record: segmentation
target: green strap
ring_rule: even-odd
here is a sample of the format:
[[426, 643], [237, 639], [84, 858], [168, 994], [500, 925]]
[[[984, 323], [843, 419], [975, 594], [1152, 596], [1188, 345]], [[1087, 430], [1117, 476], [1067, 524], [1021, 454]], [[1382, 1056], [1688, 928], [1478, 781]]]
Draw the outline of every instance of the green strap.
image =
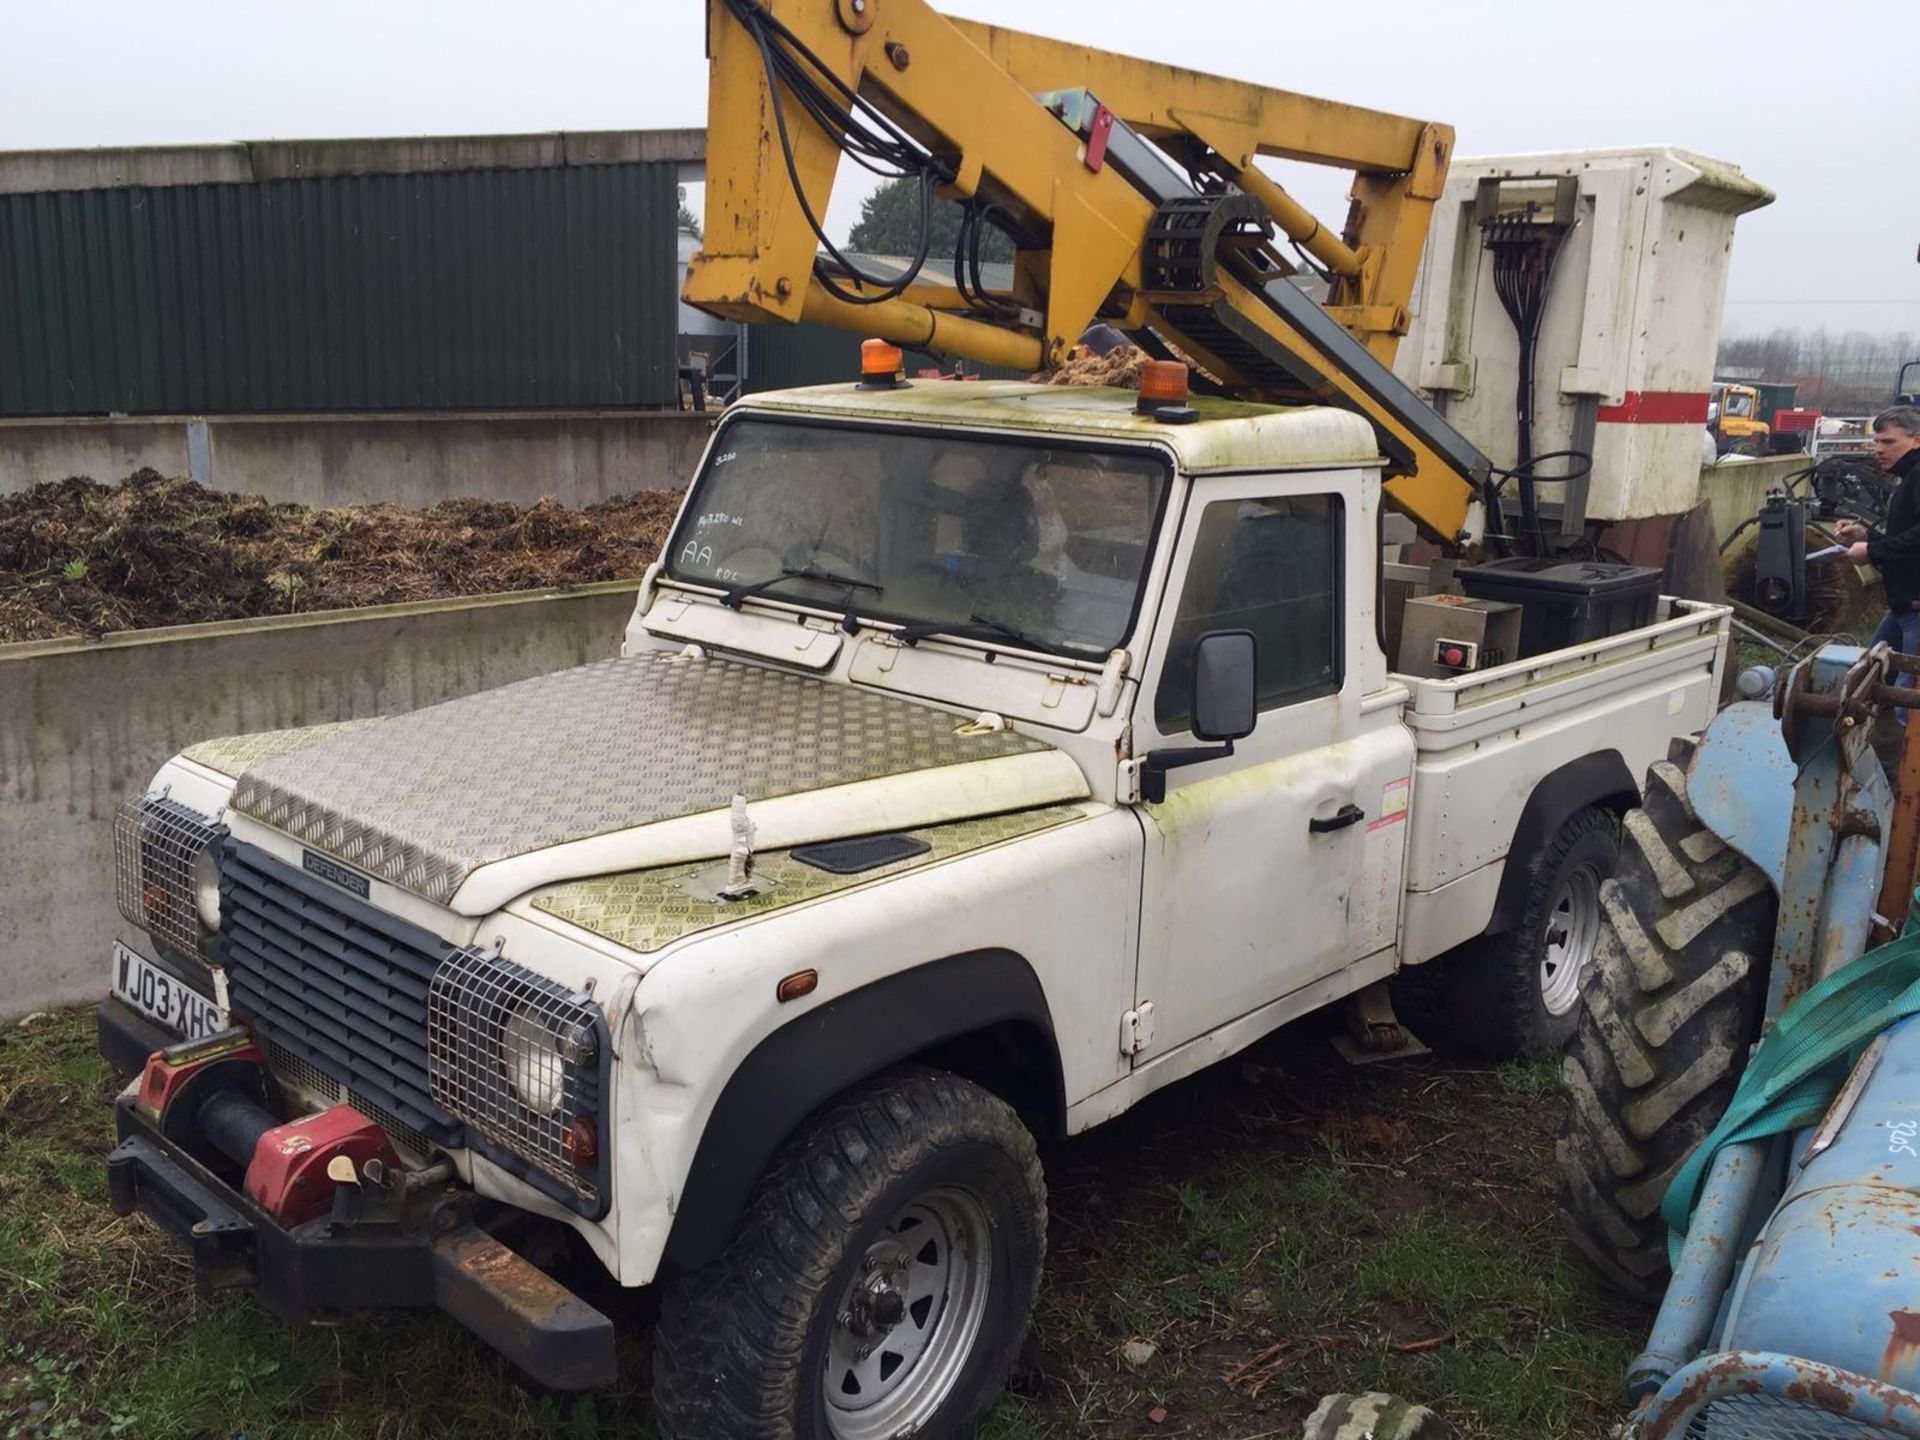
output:
[[1754, 1053], [1720, 1122], [1690, 1155], [1667, 1189], [1660, 1211], [1670, 1230], [1669, 1257], [1676, 1266], [1689, 1223], [1714, 1157], [1723, 1146], [1768, 1137], [1814, 1124], [1824, 1115], [1858, 1057], [1875, 1036], [1899, 1020], [1920, 1011], [1920, 892], [1916, 892], [1915, 916], [1903, 934], [1822, 980], [1786, 1009]]

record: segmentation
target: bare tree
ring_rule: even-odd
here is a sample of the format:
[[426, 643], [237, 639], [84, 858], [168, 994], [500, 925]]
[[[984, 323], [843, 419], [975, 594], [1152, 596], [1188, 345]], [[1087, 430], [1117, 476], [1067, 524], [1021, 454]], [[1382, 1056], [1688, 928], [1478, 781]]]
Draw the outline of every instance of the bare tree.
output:
[[1796, 404], [1837, 414], [1868, 413], [1889, 402], [1901, 363], [1920, 356], [1920, 339], [1909, 332], [1887, 333], [1851, 331], [1836, 335], [1823, 328], [1807, 331], [1778, 327], [1764, 334], [1723, 336], [1717, 362], [1720, 372], [1756, 373], [1763, 381], [1796, 385]]

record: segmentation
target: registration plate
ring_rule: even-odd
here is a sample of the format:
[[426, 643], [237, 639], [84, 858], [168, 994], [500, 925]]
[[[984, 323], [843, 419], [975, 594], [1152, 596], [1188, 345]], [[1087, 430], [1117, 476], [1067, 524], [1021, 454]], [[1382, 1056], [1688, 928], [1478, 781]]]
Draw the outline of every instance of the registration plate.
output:
[[215, 1003], [145, 959], [121, 942], [114, 942], [111, 967], [111, 992], [135, 1009], [190, 1041], [226, 1029], [226, 1017]]

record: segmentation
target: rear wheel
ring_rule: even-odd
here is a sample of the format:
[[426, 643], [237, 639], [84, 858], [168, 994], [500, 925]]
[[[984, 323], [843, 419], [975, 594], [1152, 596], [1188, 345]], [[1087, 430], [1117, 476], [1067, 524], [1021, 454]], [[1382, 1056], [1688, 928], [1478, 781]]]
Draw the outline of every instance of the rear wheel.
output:
[[1700, 824], [1688, 799], [1685, 768], [1694, 747], [1676, 741], [1671, 758], [1649, 771], [1644, 807], [1627, 818], [1628, 845], [1617, 878], [1601, 887], [1602, 923], [1591, 976], [1581, 996], [1576, 1033], [1564, 1065], [1570, 1107], [1557, 1153], [1562, 1179], [1562, 1221], [1578, 1255], [1611, 1287], [1638, 1298], [1657, 1299], [1667, 1279], [1666, 1230], [1657, 1210], [1675, 1170], [1724, 1113], [1758, 1028], [1777, 902], [1765, 875]]
[[666, 1287], [656, 1343], [654, 1393], [664, 1435], [680, 1440], [878, 1440], [901, 1435], [969, 1436], [994, 1406], [1024, 1338], [1044, 1251], [1045, 1193], [1033, 1139], [1007, 1104], [974, 1084], [943, 1073], [906, 1069], [834, 1101], [812, 1119], [769, 1169], [735, 1238], [719, 1261]]
[[1575, 812], [1531, 863], [1526, 903], [1515, 928], [1474, 941], [1445, 962], [1449, 1033], [1482, 1054], [1501, 1060], [1547, 1056], [1562, 1051], [1574, 1033], [1581, 983], [1592, 962], [1601, 930], [1601, 887], [1619, 863], [1619, 825], [1610, 811], [1590, 806]]

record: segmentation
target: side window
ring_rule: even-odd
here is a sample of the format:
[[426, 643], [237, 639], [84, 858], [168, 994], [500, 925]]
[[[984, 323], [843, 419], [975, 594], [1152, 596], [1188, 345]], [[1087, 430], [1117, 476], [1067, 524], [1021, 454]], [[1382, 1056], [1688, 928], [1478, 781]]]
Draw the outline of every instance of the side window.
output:
[[1203, 511], [1175, 619], [1171, 646], [1155, 698], [1155, 719], [1160, 732], [1174, 735], [1191, 727], [1192, 649], [1199, 635], [1215, 629], [1246, 629], [1255, 635], [1258, 656], [1257, 693], [1261, 711], [1336, 692], [1342, 683], [1341, 574], [1343, 507], [1336, 495], [1217, 501]]

